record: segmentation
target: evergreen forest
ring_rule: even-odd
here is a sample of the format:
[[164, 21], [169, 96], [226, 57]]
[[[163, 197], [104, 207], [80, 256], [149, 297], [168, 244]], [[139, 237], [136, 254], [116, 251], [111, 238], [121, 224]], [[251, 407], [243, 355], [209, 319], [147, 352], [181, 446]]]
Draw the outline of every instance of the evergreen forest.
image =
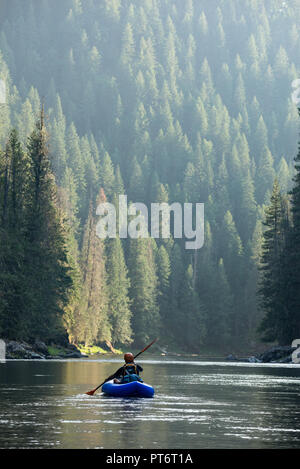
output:
[[[300, 6], [298, 0], [121, 0], [0, 0], [0, 79], [5, 85], [5, 95], [0, 103], [0, 336], [7, 339], [32, 341], [37, 338], [48, 343], [66, 340], [75, 345], [107, 344], [111, 349], [128, 346], [141, 347], [159, 335], [161, 344], [192, 352], [240, 349], [263, 341], [285, 345], [300, 336], [300, 183], [299, 112], [292, 96], [292, 83], [300, 77]], [[204, 246], [197, 250], [186, 249], [184, 238], [99, 238], [96, 233], [98, 204], [108, 201], [118, 207], [119, 195], [127, 194], [128, 203], [142, 202], [148, 207], [153, 203], [203, 203], [205, 208]]]

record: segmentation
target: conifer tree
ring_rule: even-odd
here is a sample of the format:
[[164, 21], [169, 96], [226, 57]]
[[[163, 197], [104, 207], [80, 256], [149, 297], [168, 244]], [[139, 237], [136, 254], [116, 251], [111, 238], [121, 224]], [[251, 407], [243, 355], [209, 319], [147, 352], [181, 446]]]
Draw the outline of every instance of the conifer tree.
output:
[[11, 133], [4, 153], [0, 155], [0, 198], [1, 202], [0, 221], [0, 239], [1, 243], [0, 252], [0, 263], [1, 267], [0, 276], [0, 289], [1, 293], [0, 308], [0, 329], [4, 337], [13, 338], [20, 338], [24, 337], [28, 322], [26, 315], [23, 292], [25, 281], [25, 256], [26, 242], [24, 228], [26, 218], [29, 172], [29, 161], [22, 149], [19, 141], [17, 132], [14, 129]]
[[180, 342], [187, 345], [190, 350], [197, 350], [203, 343], [206, 336], [205, 317], [205, 310], [203, 304], [201, 304], [200, 300], [194, 288], [193, 269], [192, 265], [190, 264], [187, 269], [183, 278], [180, 301], [180, 317], [176, 317], [176, 336]]
[[263, 247], [261, 263], [261, 270], [262, 274], [259, 292], [261, 299], [261, 307], [266, 314], [260, 326], [260, 330], [264, 335], [265, 341], [272, 341], [277, 340], [281, 343], [284, 343], [284, 332], [287, 326], [288, 316], [285, 301], [284, 263], [283, 255], [286, 233], [284, 229], [284, 223], [285, 217], [283, 199], [280, 192], [280, 188], [277, 180], [275, 180], [272, 194], [270, 204], [265, 211], [265, 223], [266, 229], [263, 235]]
[[80, 296], [80, 301], [76, 313], [77, 317], [76, 319], [77, 323], [76, 340], [87, 345], [92, 345], [96, 343], [105, 342], [110, 345], [111, 337], [111, 326], [108, 315], [108, 302], [107, 279], [105, 267], [105, 254], [103, 241], [97, 237], [96, 228], [96, 220], [94, 216], [93, 204], [90, 203], [89, 215], [85, 227], [81, 255], [82, 287], [82, 292]]
[[88, 206], [87, 199], [87, 186], [85, 178], [85, 172], [83, 155], [82, 155], [80, 147], [80, 140], [74, 124], [72, 123], [69, 127], [66, 138], [68, 155], [68, 165], [72, 170], [75, 178], [76, 186], [78, 197], [78, 202], [79, 218], [84, 221], [86, 218], [86, 210]]
[[[169, 317], [171, 313], [170, 302], [170, 282], [171, 268], [170, 259], [167, 250], [162, 244], [158, 249], [157, 256], [158, 284], [159, 294], [158, 300], [160, 313], [162, 324], [166, 325]], [[169, 330], [164, 331], [163, 329], [163, 335], [169, 335]]]
[[151, 338], [157, 336], [161, 326], [160, 320], [158, 300], [158, 280], [155, 262], [154, 245], [155, 241], [149, 238], [147, 239], [140, 238], [135, 240], [130, 240], [129, 266], [131, 282], [130, 293], [130, 297], [132, 301], [132, 314], [133, 312], [132, 322], [134, 333], [134, 343], [138, 346], [148, 342]]
[[232, 295], [224, 267], [223, 259], [220, 259], [217, 268], [217, 272], [215, 273], [214, 294], [210, 311], [207, 320], [207, 341], [213, 349], [221, 349], [229, 345], [232, 338], [232, 332], [231, 327], [234, 308], [233, 299]]
[[102, 187], [103, 187], [105, 194], [109, 201], [112, 198], [113, 194], [113, 190], [115, 182], [115, 178], [114, 169], [111, 159], [110, 155], [106, 152], [105, 152], [100, 168], [100, 182]]
[[170, 266], [171, 268], [169, 284], [170, 284], [170, 313], [164, 322], [164, 326], [171, 334], [173, 338], [177, 337], [178, 328], [177, 327], [177, 318], [181, 315], [180, 306], [180, 302], [182, 279], [184, 275], [184, 264], [182, 252], [179, 243], [175, 242], [172, 248], [170, 256]]
[[48, 340], [58, 338], [63, 335], [63, 308], [67, 305], [72, 284], [67, 261], [66, 236], [62, 215], [57, 208], [57, 200], [56, 189], [53, 176], [50, 169], [48, 154], [47, 134], [44, 123], [44, 114], [42, 110], [40, 121], [31, 135], [28, 142], [28, 153], [30, 161], [30, 171], [28, 193], [28, 211], [26, 219], [26, 239], [25, 266], [26, 282], [24, 290], [25, 309], [29, 319], [29, 328], [28, 333], [29, 337], [39, 337]]
[[107, 261], [106, 265], [108, 289], [108, 309], [109, 319], [112, 329], [112, 344], [129, 344], [132, 340], [131, 317], [132, 315], [130, 307], [129, 291], [130, 283], [128, 276], [128, 272], [125, 261], [122, 244], [120, 238], [116, 237], [107, 241], [106, 249], [107, 255], [106, 254]]
[[[292, 221], [291, 226], [288, 232], [286, 247], [284, 251], [285, 261], [285, 266], [284, 275], [286, 280], [288, 317], [285, 326], [285, 332], [284, 337], [286, 343], [290, 343], [293, 339], [298, 338], [298, 333], [300, 330], [300, 282], [299, 280], [300, 264], [299, 245], [300, 241], [300, 143], [298, 143], [298, 153], [295, 159], [295, 167], [296, 173], [293, 180], [294, 184], [291, 194], [291, 209]], [[300, 116], [300, 108], [298, 111]]]

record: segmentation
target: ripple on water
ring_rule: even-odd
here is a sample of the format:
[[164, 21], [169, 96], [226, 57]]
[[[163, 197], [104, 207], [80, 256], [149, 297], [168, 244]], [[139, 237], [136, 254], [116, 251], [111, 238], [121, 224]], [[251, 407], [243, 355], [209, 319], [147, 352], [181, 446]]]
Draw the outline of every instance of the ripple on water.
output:
[[[300, 410], [298, 405], [300, 392], [300, 377], [297, 371], [275, 369], [267, 370], [263, 367], [239, 368], [222, 367], [218, 362], [215, 367], [183, 362], [186, 368], [165, 365], [163, 375], [156, 374], [158, 366], [147, 365], [156, 393], [154, 399], [115, 398], [98, 393], [94, 396], [83, 394], [85, 386], [77, 366], [87, 366], [81, 362], [68, 363], [66, 379], [61, 374], [63, 369], [61, 363], [57, 363], [57, 375], [55, 374], [56, 364], [43, 363], [44, 368], [32, 366], [31, 382], [26, 374], [26, 384], [16, 385], [21, 376], [17, 373], [9, 383], [5, 381], [0, 389], [0, 447], [82, 447], [89, 448], [118, 447], [129, 442], [134, 447], [175, 447], [179, 448], [220, 447], [300, 447]], [[56, 380], [47, 385], [48, 376], [54, 376]], [[76, 382], [76, 375], [81, 379]]]
[[278, 386], [282, 385], [287, 386], [292, 384], [300, 386], [300, 378], [295, 377], [291, 378], [285, 377], [277, 377], [263, 376], [258, 374], [245, 376], [244, 374], [228, 374], [220, 373], [216, 375], [195, 373], [187, 376], [185, 375], [173, 375], [172, 378], [175, 382], [179, 381], [188, 384], [199, 385], [205, 383], [206, 385], [231, 386], [263, 387]]

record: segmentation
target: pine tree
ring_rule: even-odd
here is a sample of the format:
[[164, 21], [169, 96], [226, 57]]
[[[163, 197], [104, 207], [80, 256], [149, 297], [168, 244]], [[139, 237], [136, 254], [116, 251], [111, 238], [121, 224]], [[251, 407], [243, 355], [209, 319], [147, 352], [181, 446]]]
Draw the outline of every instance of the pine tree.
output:
[[82, 155], [80, 147], [80, 140], [78, 135], [74, 124], [72, 123], [69, 127], [66, 138], [68, 155], [68, 166], [72, 169], [75, 179], [78, 198], [78, 202], [79, 218], [84, 221], [86, 218], [86, 212], [88, 205], [87, 190], [87, 186], [85, 178], [85, 172], [83, 155]]
[[27, 99], [22, 105], [20, 114], [17, 117], [17, 129], [20, 136], [20, 139], [23, 144], [26, 144], [26, 142], [28, 135], [30, 135], [34, 128], [36, 116], [34, 116], [34, 115], [31, 103], [29, 99]]
[[226, 275], [232, 290], [236, 292], [239, 291], [240, 295], [235, 295], [234, 302], [234, 308], [233, 313], [231, 316], [232, 322], [230, 325], [233, 340], [238, 340], [240, 334], [241, 316], [243, 314], [242, 299], [241, 291], [244, 287], [243, 282], [244, 278], [242, 273], [244, 266], [244, 249], [234, 221], [231, 212], [227, 211], [224, 217], [220, 234], [222, 238], [218, 238], [218, 245], [220, 258], [223, 258]]
[[278, 179], [283, 193], [287, 193], [289, 188], [290, 188], [290, 179], [291, 181], [290, 171], [286, 160], [283, 156], [279, 162], [278, 169]]
[[29, 200], [26, 224], [26, 237], [27, 241], [25, 257], [26, 272], [26, 282], [24, 290], [24, 298], [26, 311], [29, 317], [29, 337], [39, 337], [45, 340], [56, 339], [64, 334], [63, 321], [63, 311], [68, 302], [70, 290], [72, 283], [69, 273], [70, 268], [67, 263], [66, 238], [65, 228], [63, 222], [63, 216], [57, 208], [57, 199], [55, 183], [50, 168], [48, 156], [47, 134], [44, 123], [44, 114], [42, 110], [40, 121], [31, 135], [28, 142], [28, 153], [30, 161], [30, 175], [28, 192], [27, 196]]
[[259, 120], [258, 120], [255, 132], [253, 136], [253, 145], [252, 143], [253, 153], [257, 160], [264, 148], [268, 148], [268, 131], [266, 125], [262, 116], [260, 116]]
[[158, 301], [158, 281], [155, 261], [154, 246], [155, 240], [148, 238], [149, 239], [138, 238], [140, 239], [130, 241], [129, 265], [131, 282], [130, 293], [130, 297], [132, 301], [132, 314], [133, 312], [132, 322], [134, 334], [134, 342], [138, 347], [148, 342], [153, 337], [157, 336], [161, 326], [160, 319]]
[[57, 94], [55, 105], [55, 117], [51, 126], [50, 125], [51, 145], [51, 154], [50, 156], [52, 169], [56, 177], [56, 180], [59, 184], [62, 181], [67, 164], [67, 154], [65, 137], [66, 129], [66, 120], [63, 114], [62, 106], [60, 97]]
[[185, 273], [182, 284], [180, 302], [179, 302], [181, 314], [180, 318], [177, 318], [176, 323], [176, 336], [178, 341], [191, 350], [199, 350], [204, 341], [206, 335], [205, 320], [205, 310], [194, 288], [194, 275], [192, 266], [190, 263]]
[[275, 178], [275, 172], [273, 166], [274, 160], [272, 155], [268, 147], [264, 147], [261, 153], [260, 158], [258, 165], [256, 180], [256, 196], [258, 203], [262, 204], [265, 200], [266, 194], [268, 190], [272, 187], [273, 182]]
[[113, 166], [110, 155], [106, 151], [103, 158], [103, 159], [101, 163], [100, 172], [100, 181], [101, 185], [103, 188], [106, 196], [109, 200], [112, 198], [115, 181], [114, 167]]
[[81, 256], [82, 286], [82, 292], [80, 296], [80, 302], [77, 308], [76, 315], [77, 329], [75, 333], [76, 341], [89, 345], [102, 342], [110, 344], [111, 338], [111, 326], [108, 314], [108, 302], [107, 279], [105, 267], [105, 254], [103, 241], [98, 238], [96, 232], [96, 220], [94, 216], [94, 210], [91, 202], [90, 206], [88, 218], [85, 226]]
[[112, 344], [129, 344], [132, 340], [131, 317], [132, 315], [130, 307], [129, 291], [130, 283], [128, 276], [128, 271], [125, 262], [121, 241], [119, 237], [107, 240], [106, 251], [106, 255], [107, 261], [106, 265], [108, 289], [108, 308], [109, 318], [112, 329]]
[[14, 129], [11, 133], [4, 153], [0, 155], [0, 198], [1, 202], [0, 223], [0, 240], [1, 244], [0, 251], [0, 289], [1, 293], [0, 306], [0, 329], [3, 337], [12, 338], [22, 338], [28, 325], [28, 321], [25, 308], [23, 291], [25, 282], [25, 249], [26, 243], [24, 229], [26, 218], [27, 201], [29, 173], [29, 161], [22, 149], [19, 141], [17, 132]]
[[231, 328], [233, 311], [234, 311], [233, 297], [229, 285], [224, 267], [223, 259], [220, 259], [217, 267], [217, 271], [214, 276], [214, 295], [209, 313], [207, 316], [207, 342], [211, 348], [221, 350], [230, 344], [232, 337], [232, 332]]
[[134, 202], [142, 202], [145, 200], [144, 195], [144, 191], [145, 185], [144, 176], [141, 169], [141, 165], [140, 165], [137, 160], [135, 156], [132, 161], [131, 172], [129, 182], [128, 191], [129, 199]]
[[[82, 273], [80, 267], [80, 254], [77, 240], [75, 236], [76, 234], [74, 222], [72, 224], [72, 220], [68, 219], [66, 222], [66, 235], [67, 257], [67, 263], [70, 267], [70, 275], [72, 283], [72, 286], [69, 291], [69, 297], [68, 302], [64, 309], [63, 323], [69, 337], [69, 341], [72, 343], [76, 343], [76, 331], [78, 327], [76, 313], [77, 308], [80, 301], [80, 297], [82, 290]], [[66, 195], [61, 191], [59, 195], [60, 199], [59, 205], [65, 214], [68, 209], [68, 201]]]
[[181, 293], [182, 279], [184, 275], [184, 262], [182, 252], [179, 243], [174, 243], [171, 251], [170, 258], [170, 268], [171, 268], [169, 284], [170, 284], [170, 312], [164, 322], [164, 326], [168, 332], [174, 338], [176, 338], [178, 333], [177, 322], [178, 318], [183, 314], [180, 308]]
[[135, 45], [133, 33], [132, 26], [128, 23], [125, 28], [123, 35], [121, 56], [120, 57], [121, 65], [129, 69], [127, 70], [131, 71], [131, 62], [133, 58], [135, 51]]
[[[286, 279], [287, 293], [287, 301], [288, 317], [287, 322], [285, 325], [285, 342], [290, 343], [293, 339], [298, 338], [300, 330], [300, 282], [299, 278], [300, 266], [300, 257], [299, 253], [300, 237], [300, 142], [298, 145], [298, 153], [295, 159], [295, 167], [296, 173], [293, 180], [294, 182], [294, 186], [290, 194], [291, 196], [291, 205], [292, 223], [288, 234], [286, 247], [284, 251], [285, 259], [285, 269], [284, 274]], [[300, 108], [298, 111], [300, 116]]]
[[288, 317], [285, 304], [284, 269], [283, 250], [285, 243], [284, 219], [285, 219], [283, 200], [280, 192], [280, 188], [277, 180], [275, 180], [272, 194], [270, 204], [265, 211], [265, 220], [264, 224], [266, 228], [263, 235], [263, 247], [261, 263], [261, 273], [262, 271], [259, 293], [261, 300], [261, 307], [266, 314], [260, 326], [260, 331], [264, 333], [264, 340], [269, 341], [277, 340], [281, 343], [284, 343], [284, 332], [287, 326]]
[[[167, 251], [165, 247], [161, 245], [157, 253], [157, 262], [158, 282], [159, 296], [158, 300], [160, 313], [162, 324], [166, 325], [169, 317], [172, 313], [171, 314], [170, 301], [170, 280], [171, 268], [170, 259]], [[169, 331], [166, 327], [166, 330], [163, 329], [162, 333], [165, 337], [169, 335]]]
[[262, 222], [259, 217], [256, 223], [251, 241], [249, 242], [247, 250], [249, 257], [247, 270], [248, 274], [245, 289], [245, 313], [246, 318], [245, 325], [250, 341], [259, 341], [258, 331], [258, 327], [262, 319], [262, 312], [259, 307], [259, 300], [257, 294], [257, 288], [259, 277], [259, 272], [260, 262], [262, 255], [262, 245], [263, 231]]

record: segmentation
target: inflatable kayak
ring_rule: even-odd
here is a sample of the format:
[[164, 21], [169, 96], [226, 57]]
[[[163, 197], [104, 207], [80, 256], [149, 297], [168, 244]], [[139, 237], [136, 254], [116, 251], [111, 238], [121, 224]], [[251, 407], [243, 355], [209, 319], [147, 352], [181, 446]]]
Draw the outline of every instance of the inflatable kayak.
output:
[[147, 384], [136, 381], [128, 383], [122, 384], [114, 384], [112, 380], [105, 383], [102, 387], [103, 393], [113, 396], [120, 397], [142, 397], [149, 398], [153, 397], [154, 393], [154, 388]]

